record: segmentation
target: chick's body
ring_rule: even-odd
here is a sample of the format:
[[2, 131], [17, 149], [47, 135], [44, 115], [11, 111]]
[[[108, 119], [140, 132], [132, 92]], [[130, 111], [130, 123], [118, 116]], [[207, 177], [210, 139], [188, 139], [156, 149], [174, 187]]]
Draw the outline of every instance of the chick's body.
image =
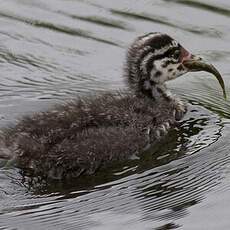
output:
[[152, 144], [164, 134], [182, 118], [187, 110], [183, 102], [172, 94], [167, 88], [165, 82], [176, 78], [190, 71], [207, 71], [218, 76], [218, 80], [222, 81], [217, 71], [212, 65], [204, 64], [201, 59], [191, 54], [175, 40], [166, 34], [158, 33], [149, 33], [136, 39], [131, 45], [128, 50], [124, 75], [130, 89], [129, 94], [122, 93], [115, 96], [109, 93], [100, 96], [81, 99], [56, 107], [46, 112], [42, 112], [25, 118], [14, 127], [5, 129], [0, 136], [0, 157], [13, 158], [20, 168], [32, 170], [37, 175], [41, 175], [46, 178], [61, 179], [76, 177], [83, 175], [91, 175], [100, 168], [109, 167], [111, 162], [126, 160], [140, 153], [148, 144]]
[[62, 105], [57, 106], [52, 110], [26, 117], [14, 127], [6, 130], [1, 139], [4, 142], [5, 148], [10, 149], [10, 152], [16, 152], [17, 156], [16, 161], [20, 168], [29, 169], [36, 174], [55, 179], [62, 179], [68, 177], [77, 177], [85, 174], [89, 175], [92, 174], [101, 167], [106, 167], [110, 162], [127, 160], [145, 148], [148, 143], [157, 139], [163, 130], [176, 122], [172, 113], [175, 109], [173, 104], [166, 101], [156, 102], [146, 97], [138, 98], [132, 95], [120, 94], [116, 96], [111, 94], [106, 94], [93, 98], [81, 99]]

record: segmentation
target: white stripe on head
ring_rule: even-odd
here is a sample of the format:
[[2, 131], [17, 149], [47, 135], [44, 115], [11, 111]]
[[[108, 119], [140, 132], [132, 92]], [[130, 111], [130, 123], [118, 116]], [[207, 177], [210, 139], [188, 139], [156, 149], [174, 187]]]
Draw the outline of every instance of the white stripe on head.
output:
[[146, 64], [147, 64], [150, 59], [154, 56], [155, 56], [155, 53], [149, 52], [151, 53], [149, 53], [145, 56], [141, 62], [140, 67], [140, 71], [141, 69], [143, 73], [146, 74], [147, 74]]
[[158, 50], [155, 50], [154, 54], [156, 55], [160, 55], [164, 54], [167, 50], [171, 48], [175, 48], [179, 46], [177, 45], [179, 45], [177, 41], [173, 40], [172, 43], [172, 44], [165, 46]]
[[154, 33], [147, 34], [146, 36], [141, 37], [140, 41], [143, 42], [145, 42], [151, 38], [158, 36], [161, 36], [162, 34], [158, 32]]
[[[145, 55], [142, 60], [140, 65], [140, 69], [144, 74], [148, 74], [147, 72], [147, 68], [146, 68], [149, 61], [151, 59], [155, 56], [164, 54], [170, 48], [177, 47], [178, 45], [179, 44], [175, 41], [173, 44], [164, 47], [158, 50], [153, 51], [155, 52], [150, 52]], [[163, 70], [160, 65], [160, 64], [162, 61], [163, 60], [168, 61], [166, 60], [171, 60], [167, 57], [166, 57], [159, 60], [154, 60], [151, 62], [154, 62], [153, 66], [154, 66], [156, 62], [158, 69], [162, 69], [163, 75], [166, 74], [167, 69], [163, 68]], [[152, 79], [155, 74], [156, 70], [154, 69], [152, 69], [150, 74], [151, 78]], [[170, 67], [171, 66], [167, 67], [170, 68]]]

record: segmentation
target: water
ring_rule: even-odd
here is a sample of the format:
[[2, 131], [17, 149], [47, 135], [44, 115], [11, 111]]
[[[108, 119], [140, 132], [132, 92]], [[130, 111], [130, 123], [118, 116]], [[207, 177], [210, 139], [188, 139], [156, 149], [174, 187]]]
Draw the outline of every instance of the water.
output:
[[[0, 167], [0, 229], [95, 229], [133, 229], [137, 230], [162, 229], [229, 229], [230, 196], [230, 140], [230, 102], [224, 100], [216, 79], [206, 73], [193, 73], [169, 83], [171, 89], [189, 102], [189, 111], [181, 124], [180, 131], [174, 131], [174, 137], [165, 140], [155, 149], [146, 153], [141, 161], [134, 161], [127, 165], [121, 165], [83, 181], [79, 180], [65, 185], [60, 183], [43, 186], [31, 186], [30, 181], [23, 181], [18, 169], [10, 167]], [[125, 87], [122, 77], [122, 70], [126, 48], [137, 35], [152, 31], [161, 31], [169, 34], [181, 42], [187, 49], [200, 54], [214, 64], [221, 72], [226, 83], [229, 98], [230, 77], [230, 3], [226, 0], [186, 0], [143, 0], [139, 1], [123, 0], [114, 1], [98, 0], [51, 0], [47, 1], [41, 0], [1, 0], [0, 5], [0, 63], [1, 71], [0, 94], [0, 126], [13, 125], [20, 116], [44, 109], [55, 103], [93, 92], [121, 89]]]

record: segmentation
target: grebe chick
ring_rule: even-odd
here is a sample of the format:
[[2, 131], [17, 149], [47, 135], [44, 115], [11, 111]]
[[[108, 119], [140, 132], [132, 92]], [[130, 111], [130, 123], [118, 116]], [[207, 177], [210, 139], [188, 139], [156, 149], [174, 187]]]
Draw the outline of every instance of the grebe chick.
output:
[[201, 59], [191, 54], [176, 41], [166, 34], [158, 33], [150, 33], [136, 39], [128, 50], [125, 72], [125, 76], [131, 91], [130, 93], [119, 93], [115, 95], [111, 93], [106, 93], [102, 95], [80, 99], [61, 105], [55, 106], [52, 110], [39, 113], [23, 118], [15, 127], [3, 129], [0, 139], [0, 157], [13, 158], [18, 168], [31, 170], [36, 175], [49, 179], [65, 179], [77, 177], [81, 175], [91, 175], [101, 168], [108, 166], [110, 162], [127, 160], [138, 154], [149, 144], [153, 143], [166, 134], [170, 128], [176, 125], [177, 121], [181, 119], [187, 110], [182, 101], [172, 95], [165, 86], [166, 81], [177, 78], [189, 71], [203, 70], [217, 74], [217, 70], [213, 66], [203, 63]]

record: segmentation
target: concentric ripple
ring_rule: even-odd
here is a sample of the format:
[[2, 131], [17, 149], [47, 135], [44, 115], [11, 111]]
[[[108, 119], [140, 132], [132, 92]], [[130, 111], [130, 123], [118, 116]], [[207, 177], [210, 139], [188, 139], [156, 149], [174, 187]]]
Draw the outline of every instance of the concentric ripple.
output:
[[[26, 226], [43, 226], [48, 229], [52, 226], [57, 226], [61, 229], [68, 227], [82, 229], [105, 229], [112, 225], [121, 226], [121, 223], [130, 226], [140, 226], [139, 229], [144, 226], [154, 226], [159, 227], [162, 223], [174, 221], [187, 215], [187, 208], [200, 202], [208, 191], [213, 190], [221, 181], [223, 177], [221, 173], [226, 165], [230, 163], [230, 156], [222, 153], [229, 147], [226, 141], [228, 132], [224, 128], [220, 118], [216, 115], [208, 110], [196, 105], [190, 105], [188, 114], [183, 121], [179, 130], [174, 131], [170, 134], [171, 138], [163, 140], [159, 145], [159, 149], [150, 150], [139, 161], [126, 166], [120, 169], [115, 168], [113, 172], [107, 172], [107, 177], [112, 179], [111, 183], [105, 181], [109, 180], [102, 174], [92, 187], [81, 181], [75, 181], [76, 187], [72, 185], [68, 192], [57, 190], [53, 187], [44, 193], [53, 192], [49, 195], [35, 196], [31, 194], [26, 197], [16, 195], [4, 196], [4, 200], [2, 204], [2, 213], [0, 216], [0, 221], [9, 226], [23, 226], [27, 222]], [[17, 196], [16, 200], [12, 201], [12, 196]], [[40, 189], [32, 192], [39, 193]], [[166, 144], [167, 148], [161, 146]], [[82, 187], [81, 191], [78, 187]]]

